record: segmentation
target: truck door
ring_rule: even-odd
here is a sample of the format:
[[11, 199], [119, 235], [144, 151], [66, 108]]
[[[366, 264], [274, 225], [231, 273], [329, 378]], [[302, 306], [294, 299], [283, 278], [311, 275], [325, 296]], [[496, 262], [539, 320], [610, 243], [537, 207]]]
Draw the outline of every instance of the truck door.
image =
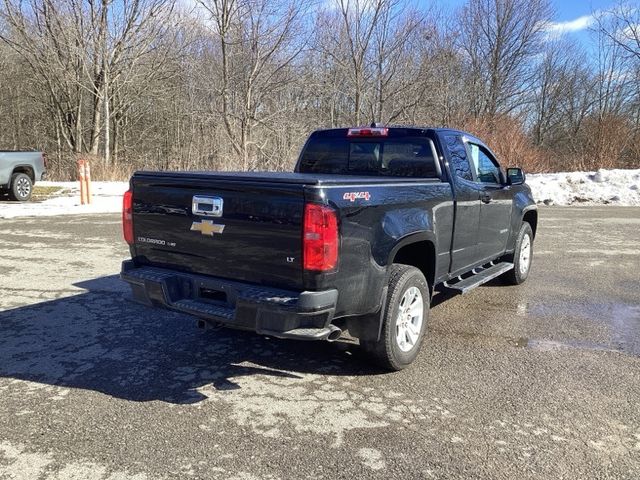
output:
[[479, 187], [480, 197], [480, 214], [477, 247], [477, 261], [491, 261], [504, 253], [510, 230], [512, 203], [511, 187], [503, 185], [499, 165], [491, 152], [484, 146], [476, 143], [472, 140], [467, 140], [466, 143], [474, 180]]
[[465, 272], [477, 264], [478, 257], [477, 252], [478, 233], [480, 216], [480, 192], [482, 186], [475, 182], [463, 139], [459, 134], [453, 132], [442, 136], [449, 155], [449, 167], [455, 192], [456, 204], [451, 256], [450, 272], [456, 274]]

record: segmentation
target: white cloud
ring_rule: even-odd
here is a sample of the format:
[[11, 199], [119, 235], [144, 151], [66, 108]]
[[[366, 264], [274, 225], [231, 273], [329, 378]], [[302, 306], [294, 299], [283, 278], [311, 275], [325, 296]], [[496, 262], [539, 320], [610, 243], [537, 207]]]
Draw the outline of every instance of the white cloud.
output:
[[558, 22], [549, 22], [546, 29], [549, 34], [561, 34], [581, 31], [589, 28], [595, 23], [596, 19], [593, 13], [588, 15], [581, 16], [573, 20]]

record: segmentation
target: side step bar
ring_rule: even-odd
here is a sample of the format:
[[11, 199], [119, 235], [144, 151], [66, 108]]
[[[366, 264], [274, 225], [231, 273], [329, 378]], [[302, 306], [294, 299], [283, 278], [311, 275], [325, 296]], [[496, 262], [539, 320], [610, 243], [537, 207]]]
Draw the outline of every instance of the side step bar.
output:
[[443, 283], [446, 289], [457, 291], [464, 294], [477, 287], [485, 283], [514, 268], [514, 263], [504, 262], [496, 264], [492, 262], [485, 267], [480, 267], [472, 270], [472, 275], [466, 278], [458, 277], [458, 281], [451, 281]]

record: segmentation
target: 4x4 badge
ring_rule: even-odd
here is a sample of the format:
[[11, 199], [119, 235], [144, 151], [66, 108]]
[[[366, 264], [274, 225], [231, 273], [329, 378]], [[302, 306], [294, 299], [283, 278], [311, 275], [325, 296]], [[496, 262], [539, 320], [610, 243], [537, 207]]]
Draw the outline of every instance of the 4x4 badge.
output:
[[225, 227], [225, 225], [217, 224], [210, 220], [203, 220], [199, 222], [193, 222], [190, 229], [192, 231], [199, 231], [203, 235], [213, 236], [213, 234], [222, 234]]

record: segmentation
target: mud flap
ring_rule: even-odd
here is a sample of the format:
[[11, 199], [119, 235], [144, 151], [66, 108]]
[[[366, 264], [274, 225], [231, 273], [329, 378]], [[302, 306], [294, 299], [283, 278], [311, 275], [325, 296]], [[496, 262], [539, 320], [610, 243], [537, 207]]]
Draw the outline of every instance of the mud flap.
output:
[[378, 341], [380, 337], [386, 308], [388, 287], [386, 285], [382, 292], [382, 299], [380, 308], [376, 313], [360, 316], [347, 318], [347, 327], [349, 334], [363, 341]]

